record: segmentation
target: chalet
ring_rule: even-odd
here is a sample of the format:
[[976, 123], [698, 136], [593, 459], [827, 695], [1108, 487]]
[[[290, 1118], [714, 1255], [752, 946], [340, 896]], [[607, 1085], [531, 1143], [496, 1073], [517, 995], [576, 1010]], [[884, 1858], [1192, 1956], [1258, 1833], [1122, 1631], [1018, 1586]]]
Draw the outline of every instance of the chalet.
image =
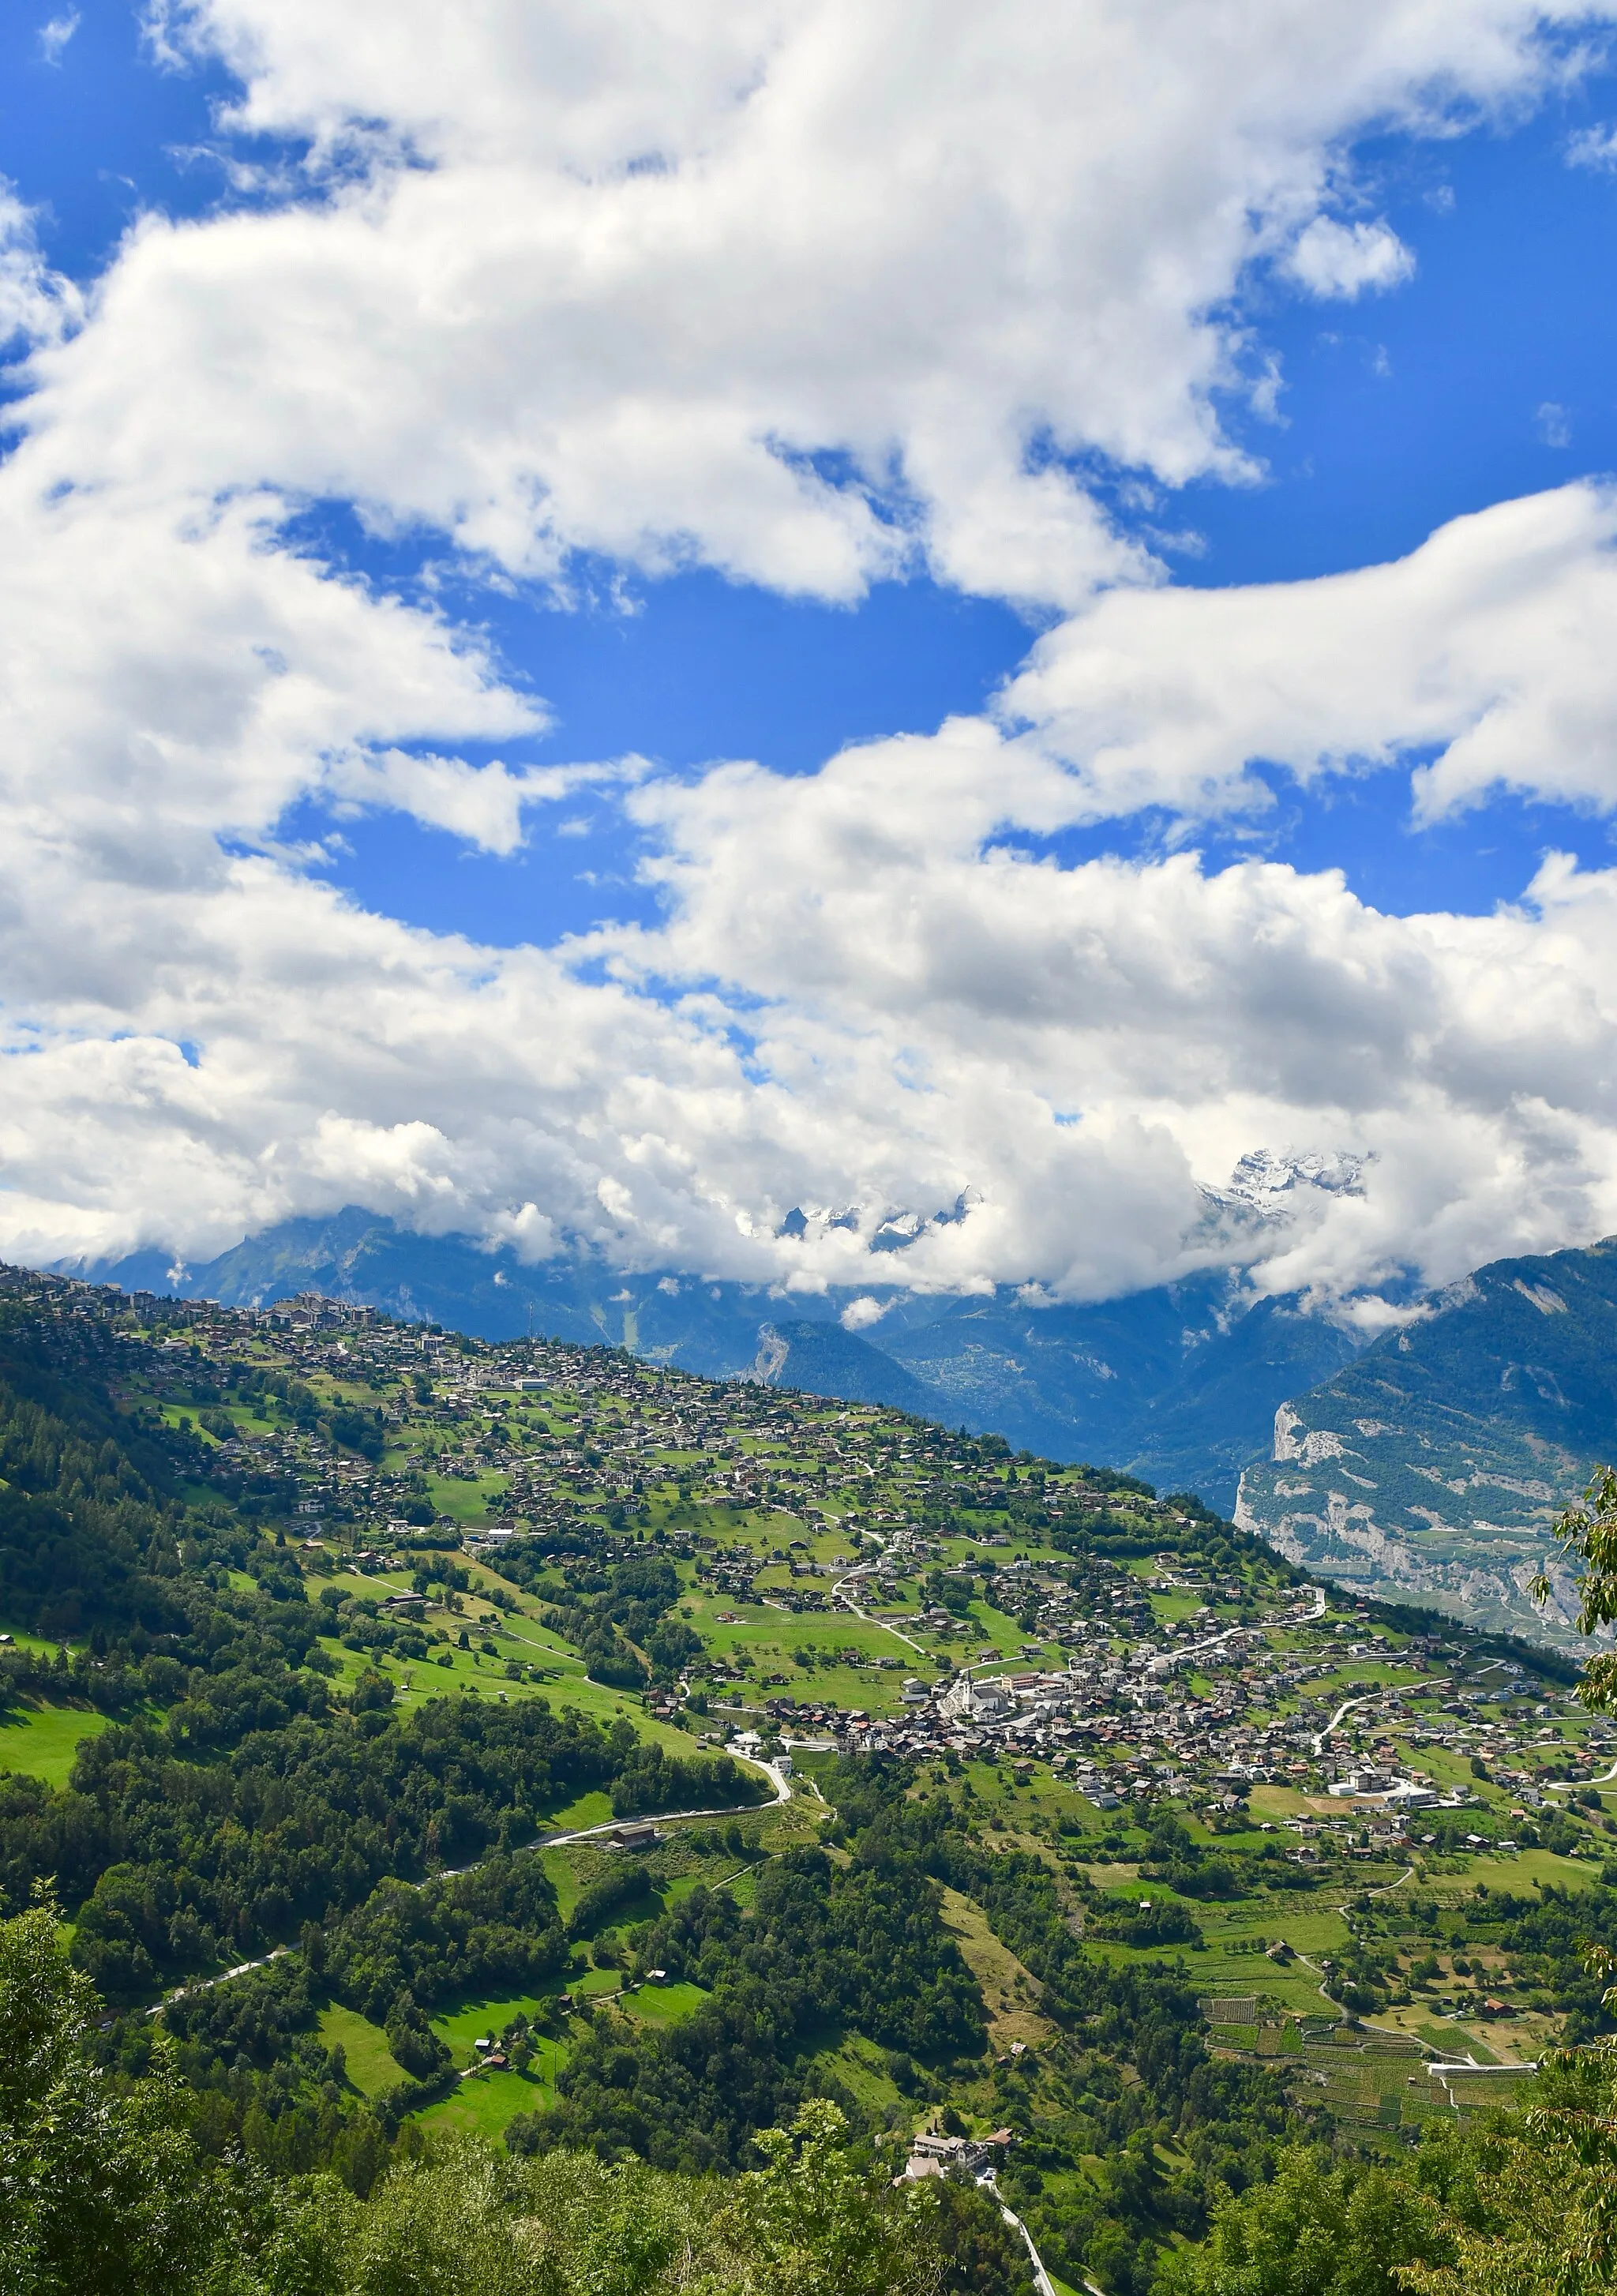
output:
[[648, 1821], [620, 1824], [612, 1830], [612, 1841], [617, 1847], [632, 1849], [644, 1849], [654, 1847], [661, 1837], [655, 1824]]

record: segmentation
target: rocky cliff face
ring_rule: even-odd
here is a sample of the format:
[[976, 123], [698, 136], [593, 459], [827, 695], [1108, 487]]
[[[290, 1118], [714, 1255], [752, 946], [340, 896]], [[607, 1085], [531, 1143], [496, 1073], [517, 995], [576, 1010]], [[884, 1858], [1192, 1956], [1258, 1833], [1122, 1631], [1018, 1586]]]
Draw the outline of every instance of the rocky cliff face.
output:
[[[1596, 1465], [1617, 1456], [1617, 1238], [1586, 1250], [1495, 1262], [1440, 1295], [1405, 1329], [1386, 1334], [1345, 1368], [1277, 1409], [1268, 1456], [1247, 1465], [1241, 1480], [1236, 1519], [1295, 1560], [1382, 1595], [1417, 1596], [1482, 1625], [1575, 1644], [1576, 1590], [1557, 1566], [1551, 1527], [1561, 1509], [1582, 1492]], [[1541, 1611], [1527, 1591], [1539, 1567], [1549, 1566], [1555, 1594]]]

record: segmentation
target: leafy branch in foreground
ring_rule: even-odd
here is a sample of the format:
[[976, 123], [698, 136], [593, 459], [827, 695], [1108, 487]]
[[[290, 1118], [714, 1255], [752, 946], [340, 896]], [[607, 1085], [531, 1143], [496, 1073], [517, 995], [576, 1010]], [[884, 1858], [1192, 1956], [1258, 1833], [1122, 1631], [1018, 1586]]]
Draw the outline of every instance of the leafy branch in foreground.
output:
[[42, 1891], [27, 1912], [0, 1926], [0, 2296], [929, 2296], [943, 2278], [935, 2194], [894, 2187], [850, 2158], [841, 2114], [825, 2100], [810, 2101], [789, 2129], [766, 2133], [764, 2169], [719, 2184], [568, 2152], [521, 2160], [465, 2139], [394, 2167], [367, 2203], [327, 2175], [276, 2181], [239, 2159], [213, 2161], [200, 2150], [188, 2125], [191, 2099], [160, 2043], [150, 2074], [124, 2081], [92, 2060], [99, 2000], [64, 1951], [59, 1907]]
[[[1591, 1636], [1602, 1627], [1617, 1623], [1617, 1470], [1607, 1464], [1597, 1469], [1581, 1502], [1564, 1510], [1553, 1528], [1568, 1562], [1581, 1562], [1578, 1632]], [[1580, 1701], [1590, 1711], [1611, 1712], [1617, 1704], [1617, 1652], [1593, 1657], [1585, 1666], [1578, 1691]], [[1528, 1590], [1538, 1603], [1547, 1602], [1552, 1591], [1547, 1573], [1541, 1569]]]
[[1558, 2053], [1541, 2070], [1533, 2106], [1522, 2116], [1501, 2116], [1473, 2141], [1475, 2179], [1466, 2223], [1455, 2225], [1456, 2257], [1444, 2267], [1413, 2265], [1399, 2276], [1401, 2285], [1417, 2296], [1592, 2296], [1617, 2286], [1617, 2053], [1608, 2042], [1586, 2051]]

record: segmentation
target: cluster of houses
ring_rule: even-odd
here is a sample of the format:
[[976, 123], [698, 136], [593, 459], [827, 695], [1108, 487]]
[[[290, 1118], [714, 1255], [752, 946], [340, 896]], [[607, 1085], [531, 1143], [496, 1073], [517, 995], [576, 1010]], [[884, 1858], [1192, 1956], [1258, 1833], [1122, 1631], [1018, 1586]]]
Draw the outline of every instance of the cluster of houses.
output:
[[[1297, 1706], [1294, 1694], [1311, 1680], [1336, 1675], [1343, 1659], [1369, 1658], [1385, 1647], [1375, 1639], [1343, 1644], [1335, 1628], [1314, 1618], [1315, 1650], [1275, 1649], [1260, 1626], [1198, 1633], [1182, 1643], [1143, 1643], [1125, 1655], [1102, 1644], [1071, 1654], [1063, 1669], [967, 1669], [934, 1680], [906, 1679], [899, 1713], [888, 1716], [781, 1697], [767, 1701], [768, 1726], [786, 1742], [923, 1760], [948, 1757], [1008, 1759], [1026, 1775], [1038, 1761], [1103, 1813], [1152, 1796], [1193, 1799], [1200, 1806], [1238, 1810], [1255, 1784], [1282, 1784], [1342, 1803], [1344, 1824], [1375, 1848], [1408, 1841], [1407, 1827], [1423, 1813], [1485, 1806], [1470, 1784], [1444, 1788], [1407, 1765], [1409, 1752], [1425, 1743], [1454, 1744], [1469, 1725], [1450, 1720], [1443, 1707], [1467, 1711], [1444, 1677], [1401, 1691], [1373, 1684], [1355, 1701], [1356, 1717], [1338, 1711], [1326, 1725]], [[1515, 1817], [1546, 1802], [1545, 1792], [1512, 1771]], [[1301, 1822], [1298, 1862], [1317, 1857], [1318, 1824]], [[1188, 1695], [1174, 1685], [1191, 1668], [1212, 1686], [1205, 1695]], [[1361, 1729], [1375, 1742], [1372, 1754], [1355, 1751]], [[1430, 1671], [1430, 1657], [1416, 1649], [1408, 1656]], [[1491, 1724], [1497, 1742], [1506, 1742], [1506, 1726]]]
[[941, 2176], [968, 2177], [975, 2179], [991, 2177], [1004, 2160], [1014, 2140], [1011, 2129], [1000, 2128], [985, 2137], [924, 2132], [913, 2136], [910, 2152], [902, 2174], [904, 2179], [915, 2180]]

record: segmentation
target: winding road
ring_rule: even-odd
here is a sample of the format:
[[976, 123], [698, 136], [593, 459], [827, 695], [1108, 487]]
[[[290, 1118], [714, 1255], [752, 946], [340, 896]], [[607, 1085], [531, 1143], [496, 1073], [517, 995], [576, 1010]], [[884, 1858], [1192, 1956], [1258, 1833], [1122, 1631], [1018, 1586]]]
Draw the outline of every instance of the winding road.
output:
[[[775, 1790], [773, 1802], [763, 1805], [751, 1803], [702, 1809], [685, 1809], [614, 1818], [589, 1827], [552, 1833], [520, 1846], [519, 1856], [615, 1833], [622, 1825], [664, 1824], [756, 1814], [762, 1808], [778, 1808], [793, 1798], [791, 1782], [776, 1763], [756, 1761], [745, 1755], [732, 1755], [732, 1759], [767, 1775]], [[158, 2016], [165, 2006], [221, 1986], [295, 1953], [296, 1948], [280, 1947], [263, 1957], [238, 1964], [213, 1978], [199, 1980], [179, 1988], [144, 2013], [148, 2018]], [[459, 1878], [479, 1870], [480, 1860], [461, 1869], [441, 1869], [427, 1878], [433, 1882]], [[424, 1882], [407, 1886], [425, 1887]]]
[[[993, 2170], [989, 2170], [977, 2180], [980, 2185], [989, 2193], [999, 2206], [1003, 2220], [1019, 2234], [1026, 2248], [1031, 2265], [1038, 2296], [1055, 2296], [1055, 2287], [1026, 2224], [1006, 2203], [998, 2191]], [[1083, 2284], [1092, 2296], [1103, 2296], [1103, 2292], [1086, 2279]]]
[[878, 1568], [876, 1563], [855, 1566], [832, 1584], [833, 1599], [840, 1599], [852, 1614], [890, 1634], [924, 1658], [929, 1655], [923, 1645], [883, 1620], [878, 1619], [858, 1606], [844, 1590], [856, 1579]]
[[1602, 1786], [1617, 1779], [1617, 1764], [1613, 1764], [1613, 1767], [1601, 1776], [1586, 1780], [1555, 1781], [1547, 1783], [1543, 1790], [1547, 1792], [1570, 1792], [1586, 1785]]
[[1321, 1755], [1325, 1742], [1336, 1729], [1348, 1713], [1370, 1702], [1378, 1693], [1366, 1693], [1342, 1702], [1330, 1720], [1312, 1740], [1312, 1752], [1317, 1759]]

